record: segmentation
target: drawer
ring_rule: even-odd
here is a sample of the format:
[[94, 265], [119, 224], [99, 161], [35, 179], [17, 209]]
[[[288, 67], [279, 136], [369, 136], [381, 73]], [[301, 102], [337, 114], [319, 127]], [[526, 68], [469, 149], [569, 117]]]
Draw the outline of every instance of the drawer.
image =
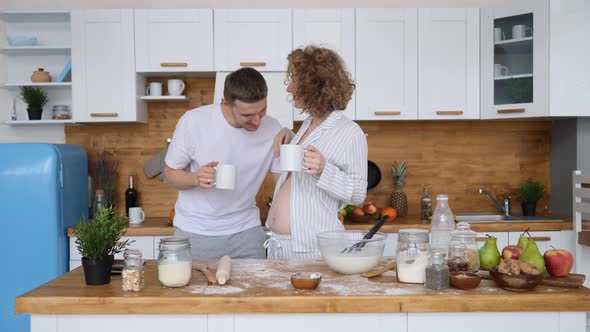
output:
[[[128, 248], [137, 249], [141, 250], [144, 259], [154, 259], [154, 240], [153, 236], [136, 236], [134, 237], [121, 237], [121, 241], [130, 240], [134, 240], [134, 242], [129, 245]], [[76, 238], [72, 237], [70, 240], [70, 260], [81, 260], [81, 256], [78, 251], [75, 242]], [[123, 254], [122, 252], [115, 255], [115, 259], [123, 259]]]

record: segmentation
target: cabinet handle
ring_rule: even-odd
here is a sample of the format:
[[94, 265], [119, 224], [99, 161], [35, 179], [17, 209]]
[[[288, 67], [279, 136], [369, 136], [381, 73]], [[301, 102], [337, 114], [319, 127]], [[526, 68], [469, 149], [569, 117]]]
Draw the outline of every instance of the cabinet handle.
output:
[[[551, 241], [551, 237], [532, 237], [530, 238], [537, 242], [542, 242]], [[476, 241], [479, 242], [483, 242], [487, 240], [489, 238], [487, 237], [476, 237]]]
[[90, 113], [90, 116], [93, 117], [118, 117], [118, 113]]
[[164, 63], [160, 63], [161, 67], [187, 67], [188, 65], [188, 63], [184, 62], [162, 62]]
[[517, 109], [507, 109], [497, 110], [497, 113], [500, 114], [517, 113], [524, 113], [526, 110], [523, 108], [519, 108]]
[[463, 115], [464, 113], [463, 111], [459, 110], [451, 110], [447, 111], [436, 111], [436, 114], [439, 115]]
[[399, 111], [378, 111], [373, 113], [378, 116], [385, 115], [401, 115], [401, 112]]
[[267, 65], [266, 62], [240, 62], [240, 66], [245, 67], [263, 67]]

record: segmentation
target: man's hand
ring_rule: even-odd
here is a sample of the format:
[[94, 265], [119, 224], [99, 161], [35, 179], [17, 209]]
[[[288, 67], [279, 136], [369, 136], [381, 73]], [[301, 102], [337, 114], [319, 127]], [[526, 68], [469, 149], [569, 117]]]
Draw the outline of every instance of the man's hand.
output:
[[304, 154], [304, 171], [306, 174], [319, 175], [323, 172], [326, 163], [325, 159], [321, 153], [315, 147], [310, 145], [305, 149]]
[[215, 176], [216, 170], [214, 167], [218, 165], [218, 161], [214, 161], [207, 164], [199, 168], [200, 169], [196, 172], [197, 180], [197, 187], [204, 189], [210, 189], [214, 187], [215, 183]]
[[283, 144], [289, 144], [291, 140], [292, 136], [291, 135], [291, 131], [287, 128], [282, 128], [279, 132], [275, 137], [273, 145], [274, 157], [279, 157], [280, 153], [280, 146]]

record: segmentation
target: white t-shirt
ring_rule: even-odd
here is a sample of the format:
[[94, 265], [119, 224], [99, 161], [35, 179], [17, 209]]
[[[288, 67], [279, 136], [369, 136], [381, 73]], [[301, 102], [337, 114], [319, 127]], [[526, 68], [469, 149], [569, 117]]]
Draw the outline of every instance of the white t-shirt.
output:
[[180, 191], [176, 205], [174, 225], [184, 231], [201, 235], [216, 236], [235, 234], [261, 224], [260, 215], [255, 201], [256, 195], [268, 171], [279, 172], [278, 158], [274, 159], [273, 152], [273, 139], [282, 127], [277, 120], [269, 116], [263, 118], [258, 129], [252, 132], [245, 129], [232, 127], [223, 116], [220, 104], [213, 104], [190, 110], [181, 117], [177, 125], [165, 159], [166, 164], [173, 169], [184, 169], [189, 172], [195, 172], [202, 166], [215, 160], [222, 164], [236, 165], [237, 171], [235, 190], [194, 188]]

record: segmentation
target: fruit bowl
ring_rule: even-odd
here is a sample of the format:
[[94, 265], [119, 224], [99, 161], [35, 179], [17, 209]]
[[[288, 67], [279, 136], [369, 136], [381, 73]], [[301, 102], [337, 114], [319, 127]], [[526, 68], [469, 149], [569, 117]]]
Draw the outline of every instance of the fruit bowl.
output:
[[530, 274], [522, 273], [518, 274], [502, 273], [498, 271], [497, 267], [494, 267], [489, 270], [490, 278], [495, 281], [498, 286], [506, 290], [515, 291], [528, 291], [540, 284], [543, 278], [543, 274], [534, 275]]
[[[366, 240], [362, 240], [367, 232], [363, 231], [341, 230], [343, 231], [334, 231], [322, 232], [317, 235], [321, 254], [323, 259], [330, 268], [336, 272], [343, 274], [360, 274], [371, 270], [377, 266], [383, 255], [387, 235], [383, 233], [378, 232], [370, 239]], [[354, 249], [350, 252], [342, 252], [346, 249], [362, 241], [364, 244], [363, 248]]]

